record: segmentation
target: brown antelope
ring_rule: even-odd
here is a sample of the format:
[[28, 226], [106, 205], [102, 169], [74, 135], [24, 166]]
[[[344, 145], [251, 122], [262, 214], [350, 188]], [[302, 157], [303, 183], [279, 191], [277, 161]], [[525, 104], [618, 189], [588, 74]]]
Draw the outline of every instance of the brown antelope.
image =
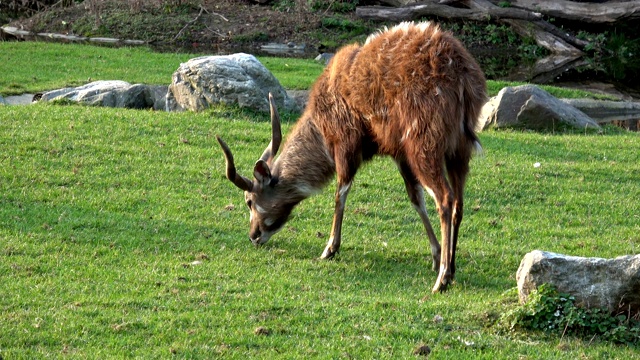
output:
[[[226, 159], [226, 175], [236, 186], [245, 191], [245, 201], [250, 210], [250, 240], [256, 245], [263, 244], [284, 225], [296, 204], [323, 188], [336, 174], [335, 210], [330, 238], [321, 258], [330, 259], [339, 251], [345, 203], [355, 175], [361, 163], [378, 154], [391, 156], [395, 161], [403, 178], [409, 198], [421, 218], [430, 242], [434, 268], [439, 274], [432, 292], [444, 291], [455, 277], [455, 252], [460, 224], [463, 217], [463, 192], [472, 152], [481, 147], [474, 131], [480, 110], [486, 100], [485, 78], [478, 64], [453, 35], [428, 22], [416, 23], [405, 22], [370, 36], [363, 45], [349, 45], [338, 51], [312, 88], [307, 106], [285, 143], [279, 156], [275, 158], [282, 138], [278, 113], [270, 94], [272, 140], [254, 167], [254, 180], [237, 174], [230, 148], [218, 137]], [[441, 224], [442, 249], [437, 240], [427, 215], [423, 189], [427, 191], [435, 201]]]

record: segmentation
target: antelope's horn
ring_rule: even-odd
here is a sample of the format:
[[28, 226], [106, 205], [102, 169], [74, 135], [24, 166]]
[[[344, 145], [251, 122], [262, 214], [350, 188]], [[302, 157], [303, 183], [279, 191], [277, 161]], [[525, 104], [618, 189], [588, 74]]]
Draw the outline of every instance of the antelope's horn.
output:
[[272, 130], [272, 137], [271, 141], [269, 145], [265, 150], [260, 158], [261, 160], [266, 161], [268, 165], [271, 165], [272, 161], [276, 154], [279, 148], [282, 138], [280, 119], [276, 106], [274, 96], [269, 92], [269, 101], [271, 118]]
[[229, 180], [242, 190], [251, 192], [253, 187], [253, 182], [247, 178], [237, 174], [232, 153], [228, 146], [219, 136], [216, 136], [218, 142], [223, 150], [226, 163], [226, 175]]

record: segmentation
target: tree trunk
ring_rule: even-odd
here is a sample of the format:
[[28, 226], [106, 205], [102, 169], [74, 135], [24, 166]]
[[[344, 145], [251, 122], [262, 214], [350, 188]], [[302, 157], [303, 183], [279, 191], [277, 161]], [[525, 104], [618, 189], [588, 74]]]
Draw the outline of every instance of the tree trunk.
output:
[[356, 7], [356, 16], [367, 20], [388, 21], [403, 21], [414, 20], [424, 16], [436, 16], [449, 19], [462, 18], [479, 21], [484, 21], [488, 18], [483, 12], [459, 8], [428, 2], [398, 7], [366, 6]]
[[542, 28], [537, 22], [529, 22], [521, 20], [509, 19], [505, 19], [500, 21], [510, 25], [513, 30], [523, 37], [530, 37], [534, 39], [538, 45], [547, 49], [554, 54], [566, 54], [579, 56], [583, 54], [583, 52], [567, 42]]
[[612, 1], [608, 1], [601, 3], [589, 3], [561, 0], [513, 0], [509, 2], [511, 7], [529, 10], [529, 11], [538, 12], [550, 17], [593, 23], [611, 23], [627, 19], [640, 19], [640, 1], [636, 0], [622, 2]]
[[485, 9], [472, 9], [455, 7], [447, 5], [439, 1], [435, 0], [422, 2], [399, 7], [365, 6], [356, 7], [356, 16], [367, 20], [390, 21], [405, 21], [418, 19], [424, 16], [435, 16], [448, 19], [465, 19], [477, 21], [486, 21], [492, 18], [497, 19], [505, 18], [527, 20], [531, 21], [541, 19], [540, 16], [529, 11], [512, 8], [502, 8], [495, 6]]
[[[542, 15], [550, 17], [590, 23], [613, 23], [624, 20], [633, 20], [640, 19], [640, 0], [622, 1], [607, 1], [600, 3], [590, 3], [562, 0], [509, 0], [509, 7], [495, 6], [496, 0], [492, 2], [481, 0], [494, 6], [482, 6], [483, 12], [474, 7], [475, 0], [445, 1], [434, 0], [417, 2], [407, 4], [407, 0], [381, 0], [385, 3], [395, 7], [366, 6], [356, 7], [356, 15], [364, 19], [388, 21], [397, 21], [414, 20], [423, 16], [430, 15], [449, 19], [460, 18], [478, 21], [484, 21], [488, 18], [499, 19], [516, 19], [532, 21], [540, 19]], [[449, 6], [457, 3], [468, 4], [471, 9]]]

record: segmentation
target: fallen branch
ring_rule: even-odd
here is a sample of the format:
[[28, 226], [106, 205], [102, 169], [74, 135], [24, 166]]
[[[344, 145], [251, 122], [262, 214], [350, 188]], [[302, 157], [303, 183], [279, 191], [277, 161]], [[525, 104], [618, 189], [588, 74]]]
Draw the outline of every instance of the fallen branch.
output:
[[205, 25], [205, 28], [212, 33], [217, 36], [224, 39], [225, 35], [217, 30], [210, 28], [209, 26]]
[[229, 20], [222, 15], [218, 13], [214, 12], [211, 12], [212, 15], [215, 15], [221, 17], [223, 20], [228, 22]]
[[187, 23], [176, 35], [172, 40], [173, 41], [177, 40], [181, 35], [186, 28], [197, 21], [205, 10], [202, 6], [200, 6], [200, 10], [198, 15], [192, 20]]

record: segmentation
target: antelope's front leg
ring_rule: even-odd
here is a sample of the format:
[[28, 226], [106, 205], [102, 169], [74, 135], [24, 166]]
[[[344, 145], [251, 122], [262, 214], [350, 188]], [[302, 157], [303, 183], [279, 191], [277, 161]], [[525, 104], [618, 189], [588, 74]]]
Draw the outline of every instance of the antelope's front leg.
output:
[[341, 241], [341, 231], [344, 212], [346, 201], [351, 186], [350, 182], [346, 184], [338, 184], [335, 196], [335, 209], [332, 226], [331, 235], [329, 240], [321, 256], [321, 259], [332, 259], [339, 250]]

